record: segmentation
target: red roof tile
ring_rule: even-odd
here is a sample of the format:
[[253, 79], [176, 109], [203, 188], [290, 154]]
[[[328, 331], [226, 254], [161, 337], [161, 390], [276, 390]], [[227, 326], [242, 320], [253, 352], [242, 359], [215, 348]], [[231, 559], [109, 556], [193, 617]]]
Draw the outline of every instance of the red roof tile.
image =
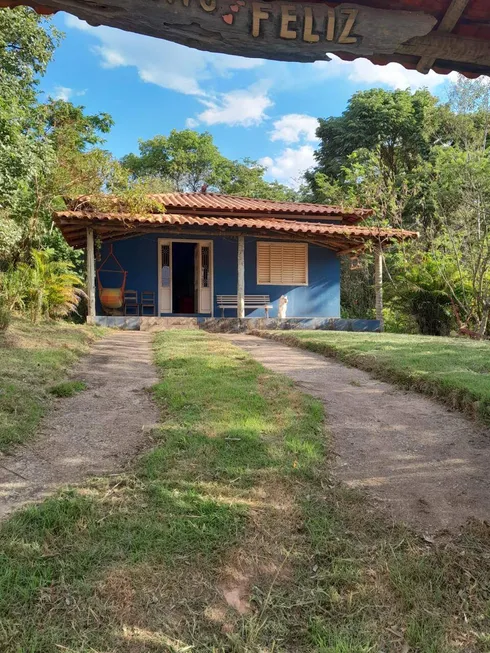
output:
[[[238, 215], [247, 217], [251, 214], [259, 214], [265, 218], [270, 217], [305, 217], [322, 220], [332, 220], [338, 218], [347, 223], [356, 223], [369, 216], [374, 212], [370, 209], [360, 208], [344, 208], [336, 206], [306, 203], [284, 202], [210, 193], [167, 193], [150, 195], [150, 198], [165, 206], [166, 213], [181, 213], [183, 209], [201, 215], [215, 215], [219, 213]], [[71, 210], [83, 209], [93, 210], [90, 196], [83, 196], [67, 202]], [[119, 205], [119, 200], [115, 197], [113, 201], [115, 206]]]
[[[340, 251], [352, 245], [361, 247], [368, 241], [416, 238], [419, 235], [415, 232], [397, 229], [346, 225], [324, 224], [273, 219], [218, 217], [206, 217], [191, 215], [169, 214], [132, 215], [120, 213], [104, 213], [89, 211], [68, 211], [57, 211], [53, 217], [69, 243], [75, 246], [84, 245], [86, 225], [98, 225], [103, 228], [108, 237], [112, 237], [117, 232], [150, 228], [156, 228], [166, 226], [197, 226], [205, 228], [217, 228], [226, 230], [243, 229], [255, 232], [271, 233], [286, 233], [300, 237], [314, 237], [309, 239], [324, 244]], [[114, 229], [107, 230], [108, 225], [113, 225]]]

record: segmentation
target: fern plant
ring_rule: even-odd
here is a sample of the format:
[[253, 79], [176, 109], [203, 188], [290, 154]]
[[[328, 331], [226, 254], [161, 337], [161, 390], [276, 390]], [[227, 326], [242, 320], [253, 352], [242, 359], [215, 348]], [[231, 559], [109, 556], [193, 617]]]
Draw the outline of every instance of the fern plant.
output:
[[70, 262], [55, 260], [55, 253], [53, 249], [40, 250], [32, 249], [31, 254], [31, 264], [23, 263], [18, 266], [21, 274], [25, 275], [26, 281], [26, 295], [24, 303], [32, 321], [37, 322], [43, 318], [55, 318], [64, 317], [77, 310], [80, 299], [87, 296], [81, 287], [82, 281]]

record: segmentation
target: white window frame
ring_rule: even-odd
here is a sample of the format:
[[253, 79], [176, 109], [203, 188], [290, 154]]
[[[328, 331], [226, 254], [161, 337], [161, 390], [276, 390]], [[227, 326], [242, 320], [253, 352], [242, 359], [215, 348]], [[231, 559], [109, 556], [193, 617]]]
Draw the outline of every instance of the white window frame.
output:
[[[308, 243], [265, 241], [257, 241], [256, 246], [256, 277], [257, 285], [262, 286], [309, 286], [309, 254]], [[305, 277], [306, 281], [304, 283], [264, 282], [260, 282], [259, 277], [259, 244], [262, 243], [272, 245], [276, 245], [280, 246], [287, 245], [292, 245], [304, 248], [305, 252]]]

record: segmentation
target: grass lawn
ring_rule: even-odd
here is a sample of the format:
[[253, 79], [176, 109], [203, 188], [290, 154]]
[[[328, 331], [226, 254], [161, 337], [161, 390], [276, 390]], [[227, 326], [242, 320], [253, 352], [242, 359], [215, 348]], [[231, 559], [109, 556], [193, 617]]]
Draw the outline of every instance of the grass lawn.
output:
[[162, 425], [153, 432], [154, 446], [124, 474], [97, 479], [15, 514], [0, 529], [0, 651], [7, 653], [148, 653], [206, 652], [213, 653], [376, 653], [380, 651], [434, 653], [490, 651], [490, 530], [488, 525], [470, 524], [462, 534], [433, 545], [401, 527], [386, 522], [357, 494], [337, 486], [329, 477], [329, 452], [320, 403], [296, 390], [289, 380], [267, 372], [242, 351], [216, 337], [202, 332], [169, 331], [157, 335], [154, 352], [162, 376], [154, 394], [162, 413]]
[[490, 423], [490, 343], [458, 338], [447, 338], [385, 333], [381, 334], [325, 331], [298, 331], [290, 332], [278, 331], [274, 332], [260, 332], [260, 335], [339, 359], [344, 362], [368, 371], [381, 378], [441, 399], [452, 407], [463, 410]]
[[0, 452], [7, 450], [10, 446], [24, 442], [32, 436], [50, 400], [50, 394], [61, 396], [57, 389], [58, 384], [65, 383], [66, 371], [86, 351], [98, 332], [94, 328], [62, 322], [52, 322], [34, 326], [25, 321], [15, 320], [6, 332], [0, 333]]

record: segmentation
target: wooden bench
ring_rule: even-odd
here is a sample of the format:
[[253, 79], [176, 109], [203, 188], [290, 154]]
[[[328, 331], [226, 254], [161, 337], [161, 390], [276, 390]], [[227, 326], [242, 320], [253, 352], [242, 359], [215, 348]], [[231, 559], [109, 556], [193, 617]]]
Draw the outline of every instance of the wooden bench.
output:
[[[265, 308], [265, 317], [269, 317], [269, 310], [272, 306], [269, 295], [244, 295], [244, 302], [245, 310], [256, 308]], [[221, 310], [223, 318], [224, 316], [225, 309], [238, 309], [237, 295], [217, 295], [216, 297], [218, 306]]]

